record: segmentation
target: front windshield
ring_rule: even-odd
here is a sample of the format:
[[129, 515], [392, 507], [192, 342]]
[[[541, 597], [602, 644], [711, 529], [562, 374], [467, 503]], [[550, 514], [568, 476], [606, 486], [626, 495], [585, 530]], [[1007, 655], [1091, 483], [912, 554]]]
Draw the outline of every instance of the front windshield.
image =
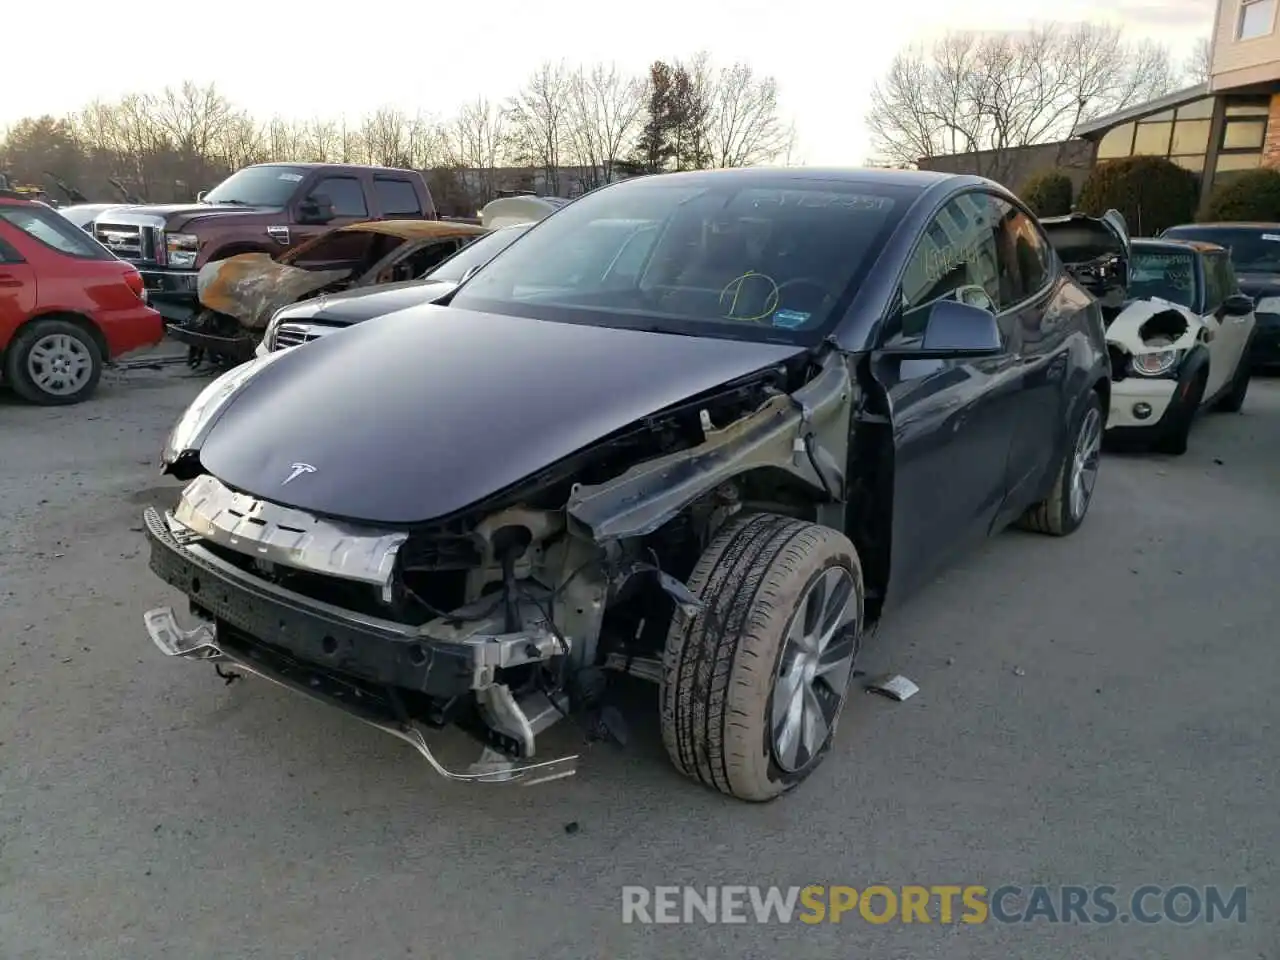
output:
[[1169, 230], [1163, 235], [1172, 238], [1210, 242], [1227, 248], [1233, 265], [1237, 273], [1280, 273], [1280, 227], [1273, 230], [1244, 228], [1224, 229], [1216, 228], [1200, 229], [1188, 227]]
[[280, 165], [246, 167], [229, 177], [206, 194], [202, 201], [206, 203], [229, 203], [241, 205], [279, 207], [285, 206], [296, 191], [307, 171], [303, 168]]
[[452, 306], [562, 322], [576, 322], [705, 335], [793, 341], [822, 330], [879, 253], [894, 224], [900, 193], [877, 184], [729, 175], [694, 181], [679, 176], [638, 179], [593, 192], [545, 218], [526, 242], [507, 249], [458, 291]]
[[1130, 258], [1128, 296], [1133, 299], [1161, 298], [1188, 308], [1194, 308], [1196, 288], [1193, 254], [1166, 250], [1141, 249], [1135, 247]]
[[529, 225], [518, 225], [499, 229], [468, 244], [447, 260], [424, 273], [419, 279], [437, 281], [460, 282], [469, 269], [482, 265], [507, 247], [516, 239], [523, 234]]

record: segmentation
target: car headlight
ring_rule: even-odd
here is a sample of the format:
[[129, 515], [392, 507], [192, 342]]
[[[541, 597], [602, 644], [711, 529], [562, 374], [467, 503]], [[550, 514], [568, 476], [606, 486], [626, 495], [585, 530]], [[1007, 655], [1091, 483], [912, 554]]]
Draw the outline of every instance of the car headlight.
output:
[[1149, 377], [1158, 377], [1168, 374], [1178, 363], [1181, 351], [1174, 349], [1152, 351], [1134, 355], [1129, 363], [1134, 374]]
[[169, 266], [184, 268], [191, 268], [195, 266], [198, 251], [199, 239], [196, 235], [177, 233], [170, 233], [165, 236], [167, 259]]
[[272, 353], [236, 367], [216, 379], [203, 390], [184, 412], [167, 439], [162, 454], [162, 464], [171, 464], [181, 454], [192, 447], [201, 432], [244, 384], [273, 361], [279, 358], [284, 353]]

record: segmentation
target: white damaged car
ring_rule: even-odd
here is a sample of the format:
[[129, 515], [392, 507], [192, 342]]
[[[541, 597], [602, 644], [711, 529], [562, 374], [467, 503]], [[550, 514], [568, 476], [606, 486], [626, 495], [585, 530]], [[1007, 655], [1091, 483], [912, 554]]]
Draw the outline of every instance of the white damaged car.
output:
[[1040, 219], [1056, 250], [1078, 280], [1102, 303], [1112, 367], [1112, 385], [1107, 423], [1107, 438], [1175, 455], [1185, 453], [1193, 420], [1202, 407], [1237, 413], [1242, 407], [1250, 380], [1249, 350], [1256, 325], [1253, 299], [1241, 293], [1227, 249], [1211, 243], [1173, 240], [1130, 240], [1124, 218], [1114, 209], [1099, 217], [1078, 214]]
[[1184, 454], [1195, 415], [1203, 408], [1237, 413], [1242, 408], [1250, 381], [1249, 349], [1256, 325], [1253, 299], [1241, 293], [1227, 250], [1211, 243], [1160, 239], [1132, 241], [1129, 261], [1127, 303], [1108, 326], [1107, 339], [1113, 367], [1108, 434], [1114, 439], [1130, 439], [1163, 453]]

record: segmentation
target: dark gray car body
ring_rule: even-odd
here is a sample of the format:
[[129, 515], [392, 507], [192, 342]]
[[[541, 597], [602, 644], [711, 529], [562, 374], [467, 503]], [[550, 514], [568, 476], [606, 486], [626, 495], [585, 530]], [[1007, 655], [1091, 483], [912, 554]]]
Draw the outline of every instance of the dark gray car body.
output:
[[[492, 316], [440, 306], [417, 306], [340, 333], [281, 359], [245, 385], [192, 445], [202, 467], [238, 489], [328, 516], [378, 523], [423, 524], [478, 502], [645, 417], [698, 394], [815, 351], [836, 350], [845, 357], [852, 385], [880, 398], [880, 414], [855, 415], [846, 428], [854, 441], [881, 417], [891, 429], [893, 484], [879, 508], [892, 524], [882, 535], [881, 555], [868, 560], [885, 596], [908, 593], [962, 551], [1019, 515], [1052, 485], [1074, 417], [1088, 392], [1110, 390], [1101, 309], [1055, 259], [1051, 282], [1028, 302], [997, 317], [1005, 346], [997, 356], [956, 360], [910, 360], [881, 350], [881, 331], [909, 258], [938, 209], [961, 194], [978, 191], [1022, 207], [1006, 190], [982, 178], [903, 172], [844, 172], [810, 169], [769, 174], [776, 180], [862, 177], [912, 192], [912, 199], [830, 334], [816, 345], [788, 346]], [[280, 480], [297, 460], [317, 467], [307, 483], [281, 490]], [[761, 178], [760, 171], [717, 171], [715, 177]], [[530, 370], [546, 388], [526, 390]], [[520, 243], [537, 243], [537, 224]]]

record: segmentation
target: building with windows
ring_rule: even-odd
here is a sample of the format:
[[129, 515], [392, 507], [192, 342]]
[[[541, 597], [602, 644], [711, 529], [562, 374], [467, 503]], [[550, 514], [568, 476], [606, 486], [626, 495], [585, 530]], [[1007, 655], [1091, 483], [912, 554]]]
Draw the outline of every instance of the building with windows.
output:
[[1277, 29], [1277, 10], [1280, 0], [1219, 0], [1211, 45], [1210, 79], [1205, 83], [1078, 126], [1073, 136], [1095, 143], [1094, 163], [1134, 155], [1164, 156], [1200, 175], [1203, 202], [1215, 187], [1248, 170], [1264, 167], [1280, 167], [1280, 33]]
[[1200, 176], [1202, 205], [1215, 187], [1256, 167], [1280, 167], [1280, 0], [1218, 0], [1213, 29], [1209, 81], [1076, 126], [1071, 140], [1005, 151], [1018, 156], [1004, 159], [1011, 171], [1002, 176], [980, 153], [921, 159], [919, 168], [989, 175], [1017, 191], [1032, 173], [1063, 167], [1079, 188], [1085, 172], [1099, 162], [1136, 155], [1153, 155], [1167, 158]]

